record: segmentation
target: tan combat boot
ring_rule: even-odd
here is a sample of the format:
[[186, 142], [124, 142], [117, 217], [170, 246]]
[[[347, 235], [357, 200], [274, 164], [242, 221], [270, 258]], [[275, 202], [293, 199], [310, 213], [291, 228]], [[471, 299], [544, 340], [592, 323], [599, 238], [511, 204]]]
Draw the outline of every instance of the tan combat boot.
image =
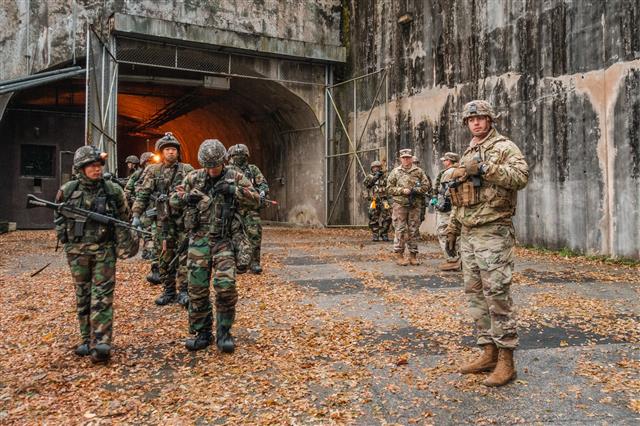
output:
[[396, 264], [400, 266], [406, 266], [410, 263], [404, 258], [404, 254], [402, 253], [396, 253]]
[[513, 349], [500, 348], [499, 351], [497, 364], [494, 370], [483, 383], [485, 386], [492, 387], [497, 387], [505, 385], [516, 378], [517, 375], [515, 370], [513, 358]]
[[409, 263], [414, 266], [420, 265], [421, 263], [417, 258], [417, 253], [410, 253], [409, 256]]
[[464, 365], [460, 370], [460, 374], [474, 374], [492, 370], [496, 365], [498, 361], [498, 349], [496, 345], [491, 343], [491, 344], [482, 345], [483, 349], [483, 353], [480, 357], [473, 361], [468, 364]]
[[442, 271], [460, 271], [461, 269], [461, 261], [459, 260], [454, 262], [448, 261], [444, 262], [439, 265], [439, 269]]

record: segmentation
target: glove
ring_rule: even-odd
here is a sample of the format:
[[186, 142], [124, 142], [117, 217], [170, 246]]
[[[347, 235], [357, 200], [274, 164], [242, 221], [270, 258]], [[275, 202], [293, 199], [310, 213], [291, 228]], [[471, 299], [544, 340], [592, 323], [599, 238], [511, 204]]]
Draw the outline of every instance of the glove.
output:
[[226, 182], [226, 181], [221, 184], [220, 190], [222, 194], [229, 195], [235, 195], [236, 189], [236, 184], [234, 183]]
[[131, 223], [133, 227], [138, 228], [142, 228], [141, 220], [140, 219], [139, 214], [134, 214]]
[[195, 207], [198, 203], [203, 198], [201, 194], [191, 193], [190, 193], [186, 195], [186, 201], [187, 205], [191, 207]]
[[446, 235], [447, 241], [446, 246], [446, 250], [445, 250], [448, 256], [453, 257], [457, 257], [456, 247], [457, 235], [453, 233], [447, 233]]
[[376, 171], [376, 179], [380, 179], [383, 175], [383, 172], [382, 171], [378, 171], [377, 173]]
[[438, 198], [436, 197], [432, 197], [430, 201], [430, 205], [433, 206], [437, 205], [438, 201]]
[[260, 191], [259, 196], [260, 196], [260, 200], [259, 201], [261, 206], [265, 204], [266, 195], [264, 191]]
[[484, 164], [476, 158], [472, 158], [469, 162], [465, 163], [464, 167], [468, 176], [475, 176], [480, 175], [484, 173], [484, 167], [483, 169]]
[[467, 176], [466, 168], [464, 167], [456, 167], [453, 172], [451, 176], [451, 180], [455, 180], [463, 178]]

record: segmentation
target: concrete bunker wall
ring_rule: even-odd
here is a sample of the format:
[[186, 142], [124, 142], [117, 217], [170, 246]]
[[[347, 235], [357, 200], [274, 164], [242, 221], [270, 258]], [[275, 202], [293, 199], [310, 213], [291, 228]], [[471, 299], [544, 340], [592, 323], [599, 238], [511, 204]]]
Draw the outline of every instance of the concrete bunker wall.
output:
[[[414, 148], [432, 178], [439, 169], [438, 158], [448, 150], [462, 152], [468, 143], [468, 133], [461, 127], [459, 113], [465, 102], [477, 98], [488, 98], [503, 115], [496, 126], [515, 141], [527, 157], [531, 170], [530, 184], [519, 196], [519, 205], [515, 220], [519, 242], [554, 248], [566, 247], [583, 252], [638, 257], [640, 250], [637, 206], [640, 199], [639, 153], [640, 70], [640, 29], [636, 24], [640, 17], [640, 4], [634, 1], [580, 2], [557, 1], [535, 2], [482, 0], [474, 2], [453, 0], [442, 2], [357, 0], [351, 3], [348, 42], [349, 67], [354, 76], [379, 68], [388, 67], [390, 78], [390, 154], [404, 147]], [[380, 128], [385, 116], [378, 111], [370, 125], [372, 132]], [[410, 22], [403, 24], [392, 18], [410, 14]], [[356, 220], [363, 222], [365, 213], [363, 209]]]

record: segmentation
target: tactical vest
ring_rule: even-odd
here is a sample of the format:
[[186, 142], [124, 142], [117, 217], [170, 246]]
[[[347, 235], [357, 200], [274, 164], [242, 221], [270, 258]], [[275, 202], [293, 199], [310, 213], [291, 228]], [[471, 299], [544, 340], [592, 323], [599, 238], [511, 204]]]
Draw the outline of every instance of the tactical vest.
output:
[[[61, 188], [62, 194], [61, 202], [108, 216], [115, 217], [118, 210], [115, 200], [116, 195], [113, 183], [103, 180], [99, 183], [95, 192], [90, 192], [86, 189], [79, 190], [80, 180], [72, 180]], [[58, 237], [62, 243], [85, 244], [98, 244], [110, 241], [115, 241], [115, 229], [111, 226], [105, 225], [91, 220], [66, 218], [61, 216], [57, 224]]]

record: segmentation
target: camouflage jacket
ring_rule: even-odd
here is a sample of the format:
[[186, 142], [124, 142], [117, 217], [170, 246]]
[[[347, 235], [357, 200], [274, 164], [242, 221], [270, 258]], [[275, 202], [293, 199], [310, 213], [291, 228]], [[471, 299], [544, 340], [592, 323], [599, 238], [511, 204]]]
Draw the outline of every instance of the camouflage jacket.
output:
[[[173, 193], [170, 200], [171, 208], [184, 211], [184, 226], [192, 235], [201, 237], [207, 235], [217, 239], [231, 238], [232, 228], [236, 213], [239, 208], [254, 209], [259, 205], [260, 197], [247, 178], [232, 167], [225, 166], [219, 178], [212, 178], [207, 174], [206, 169], [199, 169], [191, 172], [183, 179], [184, 196], [180, 196], [177, 192]], [[235, 194], [231, 196], [220, 193], [221, 184], [226, 183], [236, 184]], [[190, 193], [202, 194], [202, 199], [195, 205], [188, 205], [185, 200]], [[233, 233], [238, 228], [233, 227]]]
[[382, 170], [382, 175], [378, 178], [378, 174], [371, 173], [366, 176], [364, 182], [363, 182], [366, 188], [367, 200], [372, 201], [374, 197], [378, 200], [388, 199], [387, 188], [387, 174]]
[[461, 159], [460, 167], [464, 167], [465, 163], [479, 156], [486, 166], [486, 171], [481, 177], [482, 184], [479, 190], [480, 202], [472, 206], [464, 207], [453, 206], [448, 232], [454, 232], [459, 234], [462, 226], [472, 227], [498, 221], [510, 222], [512, 217], [515, 213], [517, 201], [517, 191], [527, 186], [529, 172], [527, 163], [519, 148], [510, 140], [493, 129], [488, 136], [480, 142], [466, 149]]
[[[241, 173], [250, 181], [252, 185], [258, 193], [263, 192], [267, 195], [269, 191], [269, 187], [267, 182], [260, 170], [256, 165], [252, 164], [247, 164], [243, 167], [234, 164], [230, 164], [230, 166]], [[240, 207], [241, 213], [245, 214], [244, 213], [247, 209]], [[256, 210], [263, 206], [260, 205], [252, 210]]]
[[[387, 180], [387, 193], [393, 197], [393, 202], [403, 206], [409, 206], [412, 200], [414, 206], [418, 206], [423, 203], [425, 194], [429, 193], [432, 187], [431, 180], [421, 168], [412, 165], [408, 170], [399, 166], [392, 170]], [[403, 189], [409, 189], [414, 191], [414, 195], [410, 198], [410, 196], [403, 193]]]
[[[188, 173], [194, 170], [190, 164], [177, 162], [169, 166], [163, 163], [150, 165], [145, 168], [144, 175], [144, 179], [138, 190], [136, 188], [136, 198], [132, 208], [132, 212], [140, 215], [147, 209], [152, 195], [157, 196], [164, 194], [168, 196], [174, 191], [176, 186], [180, 184]], [[170, 211], [166, 213], [175, 220], [181, 215], [180, 211]], [[158, 220], [163, 220], [159, 213]]]
[[[58, 238], [64, 245], [65, 252], [75, 254], [94, 254], [103, 253], [117, 244], [130, 247], [132, 238], [131, 233], [126, 229], [104, 225], [89, 219], [84, 223], [62, 216], [57, 210], [54, 214], [54, 221]], [[71, 180], [63, 185], [56, 194], [56, 202], [64, 203], [110, 216], [123, 221], [128, 221], [128, 206], [122, 189], [118, 184], [102, 179], [95, 181], [90, 180], [79, 172], [77, 179]]]
[[136, 185], [140, 180], [142, 176], [144, 171], [142, 168], [137, 168], [129, 178], [125, 186], [124, 191], [128, 204], [132, 206], [136, 196]]

